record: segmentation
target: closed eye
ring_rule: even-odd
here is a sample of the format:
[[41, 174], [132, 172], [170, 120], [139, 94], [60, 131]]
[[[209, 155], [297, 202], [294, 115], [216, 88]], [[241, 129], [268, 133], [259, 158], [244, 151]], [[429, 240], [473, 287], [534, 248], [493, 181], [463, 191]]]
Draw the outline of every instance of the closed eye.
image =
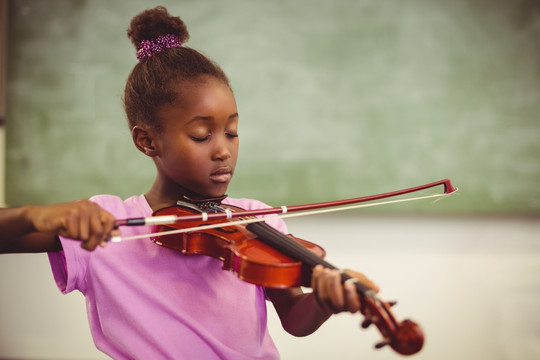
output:
[[207, 141], [210, 137], [210, 135], [206, 135], [208, 136], [200, 137], [190, 136], [191, 139], [196, 142], [202, 142]]

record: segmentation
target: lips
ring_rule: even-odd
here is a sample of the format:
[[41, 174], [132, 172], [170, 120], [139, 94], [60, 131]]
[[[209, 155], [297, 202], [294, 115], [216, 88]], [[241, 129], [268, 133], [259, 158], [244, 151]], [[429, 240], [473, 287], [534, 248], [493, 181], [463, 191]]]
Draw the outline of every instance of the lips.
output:
[[220, 183], [226, 183], [230, 181], [232, 177], [232, 169], [229, 167], [223, 167], [218, 169], [210, 174], [210, 178], [213, 182]]

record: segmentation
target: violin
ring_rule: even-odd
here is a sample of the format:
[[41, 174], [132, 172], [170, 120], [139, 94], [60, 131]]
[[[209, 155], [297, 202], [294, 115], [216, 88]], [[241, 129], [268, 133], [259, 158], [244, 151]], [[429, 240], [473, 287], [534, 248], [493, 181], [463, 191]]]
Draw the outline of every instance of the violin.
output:
[[[208, 229], [196, 230], [209, 223], [198, 220], [158, 226], [158, 231], [166, 231], [186, 227], [193, 228], [190, 232], [152, 237], [156, 244], [179, 251], [187, 255], [207, 255], [223, 261], [223, 269], [231, 271], [241, 280], [266, 287], [283, 288], [304, 286], [309, 288], [312, 268], [319, 264], [327, 268], [338, 269], [323, 259], [325, 251], [318, 245], [291, 235], [285, 235], [263, 222], [254, 222], [247, 224], [228, 226], [229, 219], [213, 220], [218, 225]], [[350, 281], [354, 282], [361, 301], [361, 312], [366, 318], [361, 324], [364, 329], [373, 323], [383, 336], [383, 340], [374, 346], [378, 348], [388, 345], [397, 352], [403, 355], [412, 355], [421, 350], [424, 340], [423, 334], [419, 326], [411, 320], [397, 321], [389, 308], [394, 304], [383, 301], [377, 297], [375, 291], [345, 273], [341, 273], [341, 282]], [[180, 201], [178, 205], [157, 210], [153, 216], [188, 216], [203, 210]], [[244, 209], [229, 205], [212, 203], [204, 207], [204, 212], [240, 212]]]
[[[117, 226], [156, 225], [158, 232], [150, 235], [156, 244], [179, 251], [187, 255], [197, 254], [210, 256], [223, 261], [223, 269], [231, 271], [243, 280], [258, 285], [274, 288], [282, 288], [302, 286], [309, 287], [312, 269], [317, 265], [332, 269], [338, 269], [323, 258], [325, 253], [321, 247], [308, 241], [289, 235], [285, 235], [263, 222], [262, 218], [254, 217], [274, 214], [283, 218], [297, 215], [287, 213], [296, 211], [308, 214], [345, 210], [378, 205], [447, 196], [457, 191], [448, 178], [431, 183], [386, 193], [335, 201], [253, 210], [244, 210], [233, 206], [221, 204], [223, 198], [204, 201], [197, 206], [192, 202], [180, 202], [176, 205], [157, 210], [152, 217], [123, 219], [117, 220]], [[374, 346], [378, 349], [388, 345], [399, 354], [412, 355], [421, 350], [424, 342], [424, 337], [419, 325], [411, 320], [398, 321], [392, 313], [391, 308], [395, 303], [382, 301], [372, 289], [346, 274], [341, 273], [341, 282], [353, 282], [362, 302], [360, 311], [364, 316], [361, 326], [365, 329], [374, 323], [384, 339]], [[444, 186], [444, 193], [368, 204], [358, 204], [402, 195], [435, 187], [440, 185]], [[111, 238], [112, 242], [136, 239], [147, 235], [120, 238]], [[309, 212], [313, 209], [324, 209]]]

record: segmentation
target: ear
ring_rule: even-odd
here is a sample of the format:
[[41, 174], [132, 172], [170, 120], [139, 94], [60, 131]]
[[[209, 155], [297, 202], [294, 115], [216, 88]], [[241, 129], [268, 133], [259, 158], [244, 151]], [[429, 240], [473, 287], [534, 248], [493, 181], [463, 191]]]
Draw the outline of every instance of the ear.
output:
[[155, 143], [154, 138], [154, 131], [151, 129], [139, 125], [135, 125], [132, 130], [132, 138], [134, 143], [138, 150], [148, 156], [153, 157], [158, 154]]

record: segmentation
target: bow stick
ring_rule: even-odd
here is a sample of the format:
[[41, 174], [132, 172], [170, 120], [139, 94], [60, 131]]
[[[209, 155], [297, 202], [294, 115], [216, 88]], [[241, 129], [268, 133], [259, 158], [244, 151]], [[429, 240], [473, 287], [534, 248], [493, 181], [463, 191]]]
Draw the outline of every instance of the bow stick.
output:
[[[285, 214], [292, 212], [303, 212], [302, 216], [334, 211], [339, 211], [363, 207], [408, 201], [416, 200], [434, 197], [447, 196], [459, 190], [454, 187], [449, 179], [444, 179], [432, 183], [395, 191], [373, 195], [341, 200], [289, 206], [284, 206], [271, 208], [239, 211], [233, 212], [226, 208], [224, 212], [214, 213], [201, 212], [200, 214], [179, 216], [173, 215], [155, 216], [149, 217], [121, 219], [116, 221], [116, 226], [128, 226], [161, 225], [172, 224], [187, 221], [206, 221], [238, 218], [247, 217], [251, 218], [227, 223], [212, 224], [191, 228], [179, 229], [157, 233], [123, 238], [115, 236], [110, 239], [111, 242], [116, 242], [141, 238], [151, 236], [158, 236], [206, 229], [216, 227], [230, 226], [255, 222], [264, 221], [264, 218], [252, 218], [254, 216], [273, 215], [278, 214], [279, 218], [291, 217], [300, 215]], [[359, 205], [327, 210], [322, 210], [307, 212], [309, 210], [322, 209], [366, 202], [398, 196], [423, 190], [435, 187], [441, 185], [445, 186], [443, 194], [436, 194], [413, 198], [397, 200], [367, 205]]]

